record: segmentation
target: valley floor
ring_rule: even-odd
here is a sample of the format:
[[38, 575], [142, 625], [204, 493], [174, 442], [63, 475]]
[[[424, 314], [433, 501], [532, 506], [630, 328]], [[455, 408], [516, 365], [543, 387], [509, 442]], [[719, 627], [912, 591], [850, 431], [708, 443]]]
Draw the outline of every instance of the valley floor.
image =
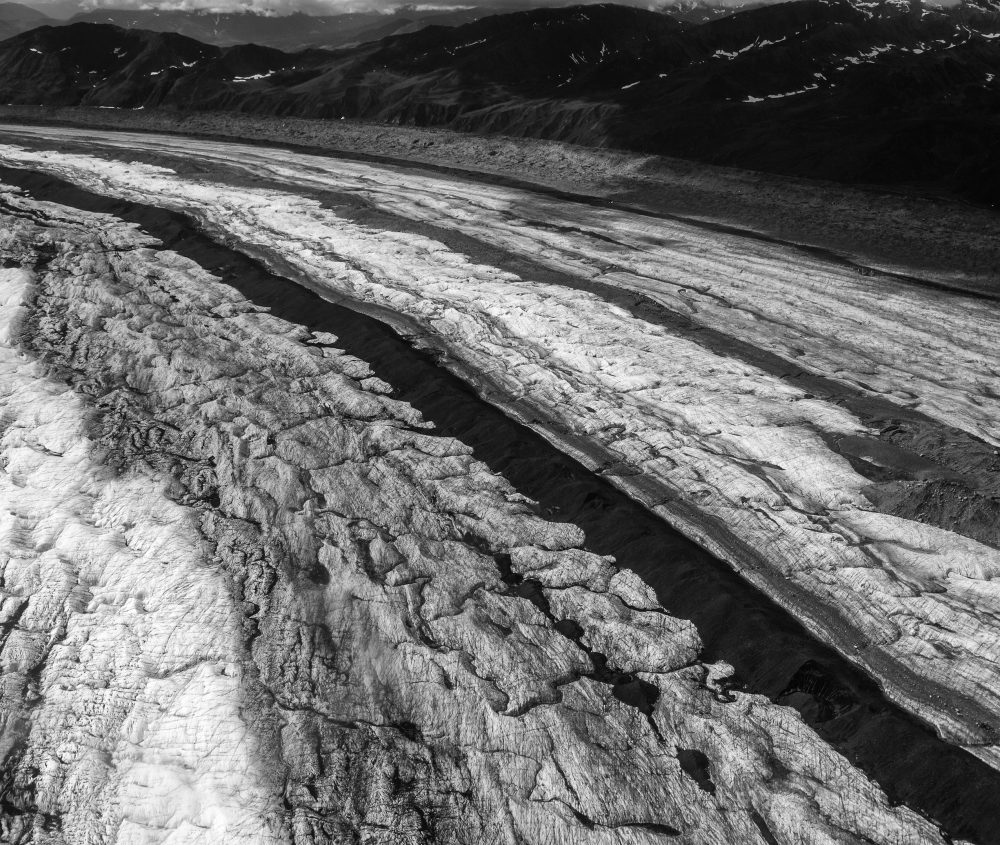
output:
[[[784, 194], [769, 177], [697, 169], [610, 153], [528, 143], [518, 181], [547, 168], [546, 191], [444, 171], [191, 137], [51, 127], [0, 126], [10, 306], [37, 323], [36, 336], [11, 334], [7, 366], [29, 378], [67, 379], [84, 398], [62, 399], [82, 456], [122, 452], [139, 482], [199, 513], [167, 511], [172, 531], [196, 518], [250, 604], [253, 634], [242, 642], [221, 598], [216, 626], [233, 641], [207, 660], [236, 662], [248, 647], [264, 673], [251, 686], [259, 725], [225, 755], [262, 741], [279, 757], [291, 720], [337, 757], [376, 752], [329, 733], [332, 721], [389, 725], [383, 686], [418, 685], [433, 692], [389, 695], [391, 724], [451, 771], [425, 783], [411, 748], [402, 756], [423, 791], [446, 781], [448, 795], [411, 799], [428, 811], [534, 833], [537, 841], [630, 841], [685, 836], [690, 841], [813, 841], [926, 842], [933, 834], [916, 816], [894, 808], [828, 742], [890, 792], [977, 842], [989, 841], [1000, 757], [1000, 481], [1000, 367], [995, 280], [989, 272], [989, 213], [887, 195], [868, 214], [889, 234], [848, 245], [848, 233], [862, 231], [858, 192], [790, 183]], [[304, 330], [332, 305], [386, 323], [514, 421], [571, 457], [587, 475], [649, 514], [716, 555], [703, 558], [650, 527], [663, 549], [632, 569], [607, 524], [590, 539], [552, 504], [544, 510], [477, 461], [491, 438], [472, 429], [455, 440], [427, 435], [409, 384], [373, 372], [363, 343], [343, 354], [349, 327]], [[737, 646], [707, 650], [738, 667], [726, 690], [704, 646], [727, 621], [684, 606], [685, 583], [663, 580], [683, 554], [692, 585], [721, 562], [776, 607], [760, 612], [795, 640], [801, 666], [779, 661], [740, 678]], [[66, 444], [41, 448], [24, 478], [42, 490], [22, 522], [35, 526], [57, 491], [48, 481]], [[419, 154], [468, 168], [475, 140], [397, 129], [388, 147], [410, 133], [448, 151]], [[224, 247], [269, 276], [257, 294], [222, 286]], [[87, 583], [117, 613], [134, 598], [116, 567]], [[126, 421], [130, 444], [86, 431], [88, 401]], [[288, 557], [274, 573], [246, 578], [259, 531]], [[626, 746], [665, 794], [641, 799], [635, 783], [620, 782]], [[72, 721], [57, 703], [36, 718], [34, 754], [50, 754], [46, 733]], [[280, 786], [266, 773], [251, 777], [254, 811], [269, 819]], [[838, 660], [880, 685], [830, 694]], [[523, 737], [544, 730], [572, 761], [548, 772], [548, 758]], [[315, 765], [301, 748], [283, 762], [317, 799]], [[85, 497], [126, 495], [88, 463]], [[510, 174], [516, 142], [478, 142], [504, 163], [475, 165]], [[29, 404], [11, 408], [28, 443], [41, 411]], [[150, 779], [128, 765], [106, 780], [112, 792]], [[725, 725], [747, 756], [730, 761], [711, 725]], [[238, 696], [213, 675], [220, 721]], [[890, 759], [919, 744], [926, 771]], [[51, 763], [50, 802], [73, 774]], [[139, 518], [123, 513], [98, 529], [131, 532]], [[302, 645], [297, 618], [327, 631]], [[305, 288], [317, 300], [295, 311], [286, 299]], [[321, 823], [301, 788], [296, 804], [315, 827]], [[337, 695], [350, 713], [314, 717]], [[295, 561], [319, 560], [307, 589]], [[197, 583], [171, 588], [183, 611]], [[331, 807], [341, 786], [324, 780], [321, 792]], [[379, 759], [401, 765], [395, 737]], [[585, 739], [578, 719], [602, 709]], [[878, 738], [865, 720], [887, 712]], [[378, 653], [367, 666], [360, 629]], [[487, 746], [505, 757], [462, 757]], [[907, 253], [908, 239], [941, 241]], [[129, 674], [122, 694], [145, 687]], [[574, 784], [573, 770], [602, 781]], [[696, 771], [694, 792], [678, 776]], [[508, 440], [508, 457], [528, 447]], [[705, 781], [707, 770], [735, 781]]]

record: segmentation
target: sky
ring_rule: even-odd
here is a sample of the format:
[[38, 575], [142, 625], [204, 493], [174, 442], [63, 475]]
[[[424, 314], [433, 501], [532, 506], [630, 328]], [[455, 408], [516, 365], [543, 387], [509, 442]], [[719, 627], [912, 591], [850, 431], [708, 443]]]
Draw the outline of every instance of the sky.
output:
[[[523, 8], [547, 5], [573, 5], [583, 2], [601, 2], [601, 0], [429, 0], [425, 2], [401, 0], [21, 0], [53, 17], [68, 17], [80, 11], [88, 11], [98, 8], [168, 9], [187, 10], [197, 9], [224, 12], [251, 11], [284, 14], [299, 11], [315, 14], [333, 14], [352, 11], [390, 10], [405, 5], [418, 7], [465, 8], [476, 6]], [[659, 7], [672, 0], [611, 0], [644, 7]], [[709, 0], [714, 5], [742, 5], [746, 0]]]
[[[80, 11], [90, 11], [96, 8], [198, 10], [221, 12], [255, 11], [259, 13], [288, 14], [298, 11], [314, 14], [334, 14], [358, 11], [390, 11], [403, 5], [419, 9], [440, 8], [465, 8], [484, 6], [492, 9], [511, 8], [532, 8], [545, 5], [574, 5], [587, 2], [615, 2], [656, 9], [675, 3], [691, 3], [699, 0], [408, 0], [312, 0], [20, 0], [54, 17], [67, 18]], [[756, 4], [762, 2], [785, 2], [785, 0], [700, 0], [707, 4], [729, 7]], [[959, 0], [936, 0], [936, 5], [950, 5]]]

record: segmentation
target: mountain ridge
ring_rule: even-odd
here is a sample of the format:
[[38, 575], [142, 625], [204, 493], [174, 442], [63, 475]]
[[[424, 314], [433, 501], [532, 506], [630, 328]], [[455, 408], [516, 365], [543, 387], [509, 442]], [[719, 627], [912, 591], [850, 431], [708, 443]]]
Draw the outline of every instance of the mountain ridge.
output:
[[28, 30], [53, 22], [47, 15], [31, 7], [15, 2], [0, 3], [0, 41]]
[[265, 47], [207, 45], [182, 36], [83, 23], [37, 29], [0, 43], [0, 103], [212, 110], [327, 119], [346, 118], [542, 138], [675, 156], [794, 175], [851, 182], [943, 184], [979, 202], [996, 203], [1000, 183], [993, 151], [1000, 126], [1000, 14], [969, 2], [951, 10], [911, 7], [910, 3], [797, 0], [740, 11], [702, 24], [683, 23], [661, 13], [610, 4], [534, 10], [486, 17], [458, 27], [434, 26], [353, 47], [286, 52]]

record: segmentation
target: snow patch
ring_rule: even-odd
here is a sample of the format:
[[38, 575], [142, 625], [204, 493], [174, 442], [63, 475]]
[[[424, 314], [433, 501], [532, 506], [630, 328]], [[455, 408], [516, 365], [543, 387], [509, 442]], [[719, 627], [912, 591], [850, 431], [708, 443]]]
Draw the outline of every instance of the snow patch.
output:
[[779, 44], [787, 40], [787, 36], [784, 36], [774, 41], [769, 40], [758, 37], [755, 41], [735, 51], [727, 51], [720, 49], [713, 54], [713, 58], [721, 58], [732, 59], [751, 50], [758, 49], [768, 46]]
[[230, 81], [240, 83], [265, 79], [269, 78], [275, 74], [278, 70], [270, 70], [266, 72], [243, 77], [235, 77]]
[[748, 103], [757, 103], [762, 102], [766, 99], [779, 99], [802, 94], [819, 88], [818, 84], [813, 83], [805, 86], [803, 88], [781, 93], [773, 94], [768, 94], [762, 97], [749, 96], [741, 102]]

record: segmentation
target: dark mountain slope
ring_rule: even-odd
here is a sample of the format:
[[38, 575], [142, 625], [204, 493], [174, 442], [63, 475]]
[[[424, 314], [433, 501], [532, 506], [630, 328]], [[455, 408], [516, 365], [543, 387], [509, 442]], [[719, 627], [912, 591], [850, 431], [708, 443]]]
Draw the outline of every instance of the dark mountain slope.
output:
[[905, 183], [963, 192], [981, 201], [996, 202], [1000, 194], [996, 149], [1000, 149], [1000, 15], [984, 0], [950, 9], [921, 9], [906, 2], [802, 0], [752, 9], [696, 25], [637, 8], [607, 5], [538, 10], [489, 17], [458, 27], [433, 27], [348, 49], [290, 54], [264, 47], [211, 47], [177, 36], [82, 24], [55, 29], [48, 26], [0, 44], [0, 99], [7, 102], [212, 109], [324, 118], [353, 117], [394, 123], [445, 125], [462, 130], [542, 137], [667, 154], [792, 174], [852, 181]]
[[218, 58], [219, 49], [175, 34], [138, 32], [85, 24], [75, 24], [61, 27], [46, 26], [14, 37], [0, 45], [0, 98], [11, 103], [49, 103], [73, 105], [141, 105], [173, 79], [184, 74], [201, 63]]
[[458, 73], [466, 80], [509, 86], [520, 92], [548, 95], [572, 76], [583, 82], [608, 85], [615, 72], [594, 76], [586, 71], [601, 66], [606, 72], [616, 67], [632, 69], [646, 67], [653, 69], [664, 55], [684, 53], [683, 26], [667, 15], [629, 7], [601, 5], [571, 9], [543, 9], [488, 18], [465, 26], [449, 29], [430, 28], [414, 35], [390, 39], [369, 58], [371, 66], [382, 65], [409, 76], [439, 71]]
[[[907, 12], [869, 17], [841, 4], [791, 3], [800, 8], [812, 6], [807, 33], [782, 38], [773, 27], [762, 24], [744, 33], [750, 48], [721, 48], [702, 64], [685, 67], [663, 78], [648, 79], [623, 94], [624, 111], [614, 140], [624, 146], [685, 156], [706, 156], [706, 141], [712, 161], [800, 175], [869, 182], [943, 183], [992, 203], [1000, 196], [997, 170], [1000, 136], [1000, 16], [993, 16], [977, 31], [947, 15], [929, 14], [917, 20]], [[741, 22], [742, 15], [700, 28], [699, 35], [709, 49], [718, 44], [719, 28]], [[771, 7], [745, 16], [781, 13], [786, 7]]]

